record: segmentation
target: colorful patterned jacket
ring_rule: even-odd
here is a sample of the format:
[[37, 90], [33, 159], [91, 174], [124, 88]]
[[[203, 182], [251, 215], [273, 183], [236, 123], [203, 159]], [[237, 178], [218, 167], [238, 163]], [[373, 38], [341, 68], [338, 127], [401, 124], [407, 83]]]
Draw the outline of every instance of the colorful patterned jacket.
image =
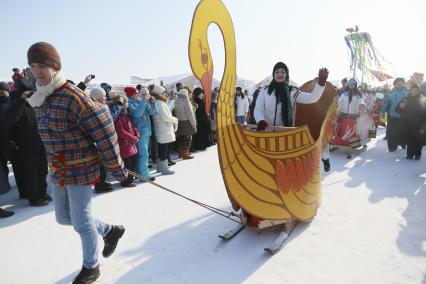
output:
[[66, 83], [45, 99], [45, 103], [35, 109], [37, 116], [39, 133], [46, 149], [48, 161], [51, 168], [51, 178], [53, 183], [62, 185], [67, 184], [93, 184], [99, 177], [100, 164], [118, 180], [124, 180], [127, 174], [120, 156], [119, 148], [112, 118], [108, 110], [100, 104], [93, 102], [90, 97], [72, 84]]

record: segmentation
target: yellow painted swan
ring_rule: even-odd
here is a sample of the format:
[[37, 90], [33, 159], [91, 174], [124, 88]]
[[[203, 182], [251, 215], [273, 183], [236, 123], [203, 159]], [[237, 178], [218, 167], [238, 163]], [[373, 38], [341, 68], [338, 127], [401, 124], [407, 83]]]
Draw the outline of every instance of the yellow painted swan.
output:
[[[281, 131], [269, 132], [257, 132], [241, 126], [235, 122], [234, 105], [234, 95], [236, 76], [236, 50], [234, 30], [232, 20], [224, 4], [219, 0], [201, 0], [194, 13], [189, 42], [189, 57], [193, 73], [200, 80], [206, 95], [206, 113], [210, 107], [210, 97], [213, 74], [213, 62], [208, 44], [207, 31], [210, 24], [215, 23], [222, 32], [225, 49], [225, 67], [219, 91], [217, 107], [217, 135], [219, 160], [225, 185], [234, 210], [242, 208], [244, 212], [263, 220], [308, 221], [315, 216], [321, 200], [321, 176], [320, 159], [323, 146], [331, 137], [336, 113], [335, 89], [329, 82], [320, 101], [311, 105], [312, 109], [296, 106], [296, 125], [304, 125], [299, 127], [285, 128]], [[317, 81], [313, 80], [302, 86], [300, 90], [311, 91]], [[317, 132], [310, 126], [320, 121]], [[316, 115], [312, 115], [313, 109], [317, 109]]]

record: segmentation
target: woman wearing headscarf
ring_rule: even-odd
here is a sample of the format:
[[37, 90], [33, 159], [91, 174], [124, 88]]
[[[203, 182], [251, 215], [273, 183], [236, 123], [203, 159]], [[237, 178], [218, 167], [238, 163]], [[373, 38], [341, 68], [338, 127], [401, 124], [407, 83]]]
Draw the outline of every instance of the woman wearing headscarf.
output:
[[[270, 84], [261, 90], [256, 100], [256, 105], [254, 111], [254, 117], [257, 123], [257, 131], [264, 131], [269, 126], [279, 126], [290, 127], [294, 126], [294, 109], [295, 103], [310, 104], [317, 102], [321, 97], [325, 89], [325, 84], [328, 77], [328, 71], [325, 67], [320, 69], [318, 75], [318, 81], [311, 93], [300, 92], [296, 87], [289, 85], [290, 79], [288, 66], [282, 62], [279, 62], [275, 64], [272, 72], [273, 78]], [[324, 165], [324, 171], [330, 171], [329, 153], [328, 144], [324, 147], [322, 158]]]
[[210, 119], [208, 115], [205, 110], [205, 106], [204, 91], [198, 87], [193, 90], [193, 101], [197, 104], [197, 108], [195, 114], [196, 114], [197, 132], [193, 136], [193, 148], [196, 150], [204, 150], [210, 146], [210, 136], [211, 132], [210, 127]]

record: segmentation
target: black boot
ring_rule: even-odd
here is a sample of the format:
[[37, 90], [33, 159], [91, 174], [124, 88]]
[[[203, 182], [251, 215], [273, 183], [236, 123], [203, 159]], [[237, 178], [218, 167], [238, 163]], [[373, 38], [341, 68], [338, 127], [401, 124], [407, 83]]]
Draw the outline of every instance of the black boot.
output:
[[52, 197], [48, 194], [47, 193], [43, 196], [43, 200], [44, 199], [50, 202], [51, 201], [53, 201]]
[[132, 180], [127, 180], [121, 183], [122, 188], [123, 187], [135, 187], [138, 185]]
[[6, 218], [11, 216], [15, 214], [14, 213], [13, 211], [7, 211], [1, 208], [0, 209], [0, 218]]
[[45, 199], [41, 198], [39, 198], [39, 199], [31, 201], [29, 201], [30, 205], [36, 207], [40, 207], [45, 206], [49, 204], [49, 201]]
[[104, 193], [109, 192], [113, 190], [112, 187], [107, 187], [107, 185], [102, 181], [96, 184], [95, 185], [95, 192], [98, 193]]
[[331, 167], [330, 164], [330, 163], [329, 159], [322, 159], [323, 164], [324, 168], [324, 169], [325, 172], [329, 172]]
[[99, 278], [100, 274], [99, 265], [98, 265], [95, 267], [90, 269], [86, 268], [83, 266], [81, 271], [80, 272], [77, 276], [72, 283], [75, 284], [89, 284], [94, 282]]
[[104, 248], [102, 254], [105, 258], [107, 258], [112, 255], [112, 254], [116, 248], [117, 244], [119, 240], [122, 236], [124, 234], [125, 230], [124, 226], [119, 226], [113, 225], [111, 230], [110, 231], [104, 238]]

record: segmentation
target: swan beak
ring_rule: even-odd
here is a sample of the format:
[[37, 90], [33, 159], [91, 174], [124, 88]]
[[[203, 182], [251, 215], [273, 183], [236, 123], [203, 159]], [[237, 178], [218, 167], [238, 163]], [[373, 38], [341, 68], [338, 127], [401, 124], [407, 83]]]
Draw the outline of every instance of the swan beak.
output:
[[201, 83], [202, 88], [204, 92], [205, 100], [205, 111], [208, 115], [210, 113], [211, 97], [212, 86], [213, 74], [213, 66], [210, 70], [203, 75], [200, 81]]

